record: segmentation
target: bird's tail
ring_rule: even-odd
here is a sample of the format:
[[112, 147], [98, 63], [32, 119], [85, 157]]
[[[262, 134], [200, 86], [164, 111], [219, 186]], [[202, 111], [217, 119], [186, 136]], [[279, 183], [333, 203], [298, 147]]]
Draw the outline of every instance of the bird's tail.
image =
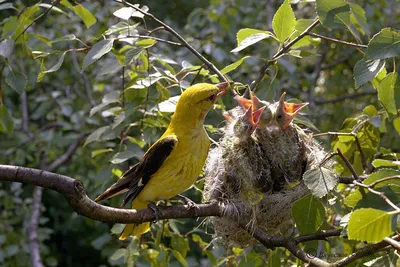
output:
[[[120, 240], [124, 240], [130, 236], [139, 236], [149, 231], [151, 227], [150, 226], [150, 222], [144, 222], [146, 223], [136, 224], [127, 224], [124, 229], [120, 237], [119, 238]], [[140, 201], [136, 198], [132, 203], [132, 209], [142, 209], [147, 208], [148, 204]]]

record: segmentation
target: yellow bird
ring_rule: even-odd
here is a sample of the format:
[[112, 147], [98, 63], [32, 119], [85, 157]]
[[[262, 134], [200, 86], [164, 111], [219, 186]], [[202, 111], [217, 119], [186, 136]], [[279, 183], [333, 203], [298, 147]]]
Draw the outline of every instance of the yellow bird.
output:
[[[205, 162], [209, 149], [210, 143], [208, 135], [204, 128], [204, 119], [218, 97], [226, 92], [226, 88], [230, 83], [225, 82], [215, 85], [204, 83], [197, 84], [185, 90], [180, 97], [176, 106], [176, 110], [165, 133], [151, 146], [140, 161], [126, 172], [120, 179], [103, 193], [94, 200], [97, 202], [127, 192], [121, 206], [123, 207], [132, 198], [132, 209], [144, 209], [154, 202], [169, 199], [188, 189], [195, 181], [200, 173]], [[138, 236], [150, 230], [150, 222], [139, 224], [127, 224], [119, 239], [123, 240], [130, 236]]]

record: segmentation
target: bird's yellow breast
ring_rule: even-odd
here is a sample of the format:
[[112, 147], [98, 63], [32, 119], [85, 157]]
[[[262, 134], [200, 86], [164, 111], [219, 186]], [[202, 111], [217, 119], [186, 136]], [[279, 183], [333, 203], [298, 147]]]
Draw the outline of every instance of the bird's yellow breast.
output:
[[189, 133], [177, 136], [178, 142], [175, 148], [160, 168], [151, 178], [142, 191], [137, 197], [139, 201], [144, 202], [163, 200], [171, 198], [181, 193], [190, 187], [195, 181], [201, 172], [202, 168], [204, 164], [209, 150], [210, 142], [207, 134], [203, 128], [202, 128]]

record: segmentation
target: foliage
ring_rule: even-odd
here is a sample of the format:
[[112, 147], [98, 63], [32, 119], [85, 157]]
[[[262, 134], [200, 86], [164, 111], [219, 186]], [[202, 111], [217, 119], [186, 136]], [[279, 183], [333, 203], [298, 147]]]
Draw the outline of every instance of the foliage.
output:
[[[305, 173], [304, 180], [313, 193], [294, 203], [292, 211], [296, 224], [295, 233], [306, 234], [337, 227], [344, 227], [348, 237], [334, 237], [335, 241], [319, 243], [318, 250], [330, 255], [339, 252], [347, 256], [363, 247], [362, 240], [370, 243], [379, 242], [396, 232], [398, 212], [382, 195], [395, 204], [399, 203], [400, 89], [396, 61], [400, 56], [400, 11], [394, 1], [375, 1], [358, 4], [343, 0], [289, 1], [244, 1], [212, 0], [207, 4], [203, 1], [180, 1], [176, 6], [149, 0], [148, 6], [136, 5], [143, 11], [148, 11], [171, 24], [198, 51], [213, 62], [231, 80], [247, 84], [256, 79], [263, 64], [292, 41], [296, 42], [273, 63], [257, 88], [260, 98], [271, 101], [285, 90], [294, 98], [310, 102], [307, 119], [313, 122], [321, 132], [335, 132], [319, 137], [327, 149], [342, 153], [344, 157], [338, 157], [333, 171], [323, 166]], [[178, 95], [193, 82], [218, 82], [217, 76], [165, 31], [155, 30], [158, 25], [138, 11], [113, 1], [79, 3], [63, 0], [55, 5], [34, 1], [4, 1], [0, 3], [1, 30], [0, 51], [0, 163], [38, 168], [44, 168], [59, 158], [82, 132], [89, 134], [85, 142], [57, 172], [82, 180], [89, 196], [94, 197], [121, 175], [124, 170], [137, 161], [168, 125]], [[296, 264], [296, 258], [283, 248], [272, 251], [260, 246], [243, 249], [228, 249], [210, 245], [210, 229], [195, 220], [170, 220], [153, 224], [153, 231], [139, 240], [132, 239], [125, 243], [116, 239], [122, 228], [116, 224], [108, 234], [109, 225], [80, 217], [72, 212], [61, 196], [45, 190], [41, 210], [39, 236], [41, 255], [46, 266], [69, 266], [79, 262], [83, 265], [134, 265], [138, 263], [157, 266], [174, 265], [193, 266], [201, 263], [210, 265], [261, 266], [268, 263], [272, 266]], [[15, 183], [0, 183], [0, 266], [29, 266], [27, 232], [32, 200], [32, 188]], [[216, 104], [216, 111], [209, 113], [206, 127], [213, 139], [219, 138], [216, 129], [223, 122], [222, 111], [236, 104], [228, 96]], [[378, 253], [358, 260], [357, 264], [389, 259], [394, 266], [397, 258], [390, 254]], [[197, 203], [201, 200], [202, 179], [188, 193]], [[355, 176], [358, 183], [350, 185], [336, 184], [339, 176]], [[321, 24], [300, 40], [296, 40], [314, 21], [317, 17]], [[307, 252], [313, 245], [306, 243], [299, 246]], [[118, 207], [120, 198], [105, 204]], [[324, 39], [325, 35], [340, 41]]]

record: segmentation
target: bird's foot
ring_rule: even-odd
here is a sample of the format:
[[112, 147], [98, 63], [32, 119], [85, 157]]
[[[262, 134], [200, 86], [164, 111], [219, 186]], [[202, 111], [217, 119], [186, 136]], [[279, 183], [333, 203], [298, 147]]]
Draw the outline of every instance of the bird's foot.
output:
[[179, 198], [188, 206], [187, 209], [188, 210], [195, 208], [195, 209], [199, 209], [198, 205], [193, 201], [187, 197], [179, 194], [179, 195], [176, 196]]
[[152, 222], [157, 223], [155, 222], [159, 221], [159, 210], [157, 206], [154, 202], [150, 202], [148, 205], [148, 209], [149, 208], [154, 212], [155, 216], [155, 220]]

